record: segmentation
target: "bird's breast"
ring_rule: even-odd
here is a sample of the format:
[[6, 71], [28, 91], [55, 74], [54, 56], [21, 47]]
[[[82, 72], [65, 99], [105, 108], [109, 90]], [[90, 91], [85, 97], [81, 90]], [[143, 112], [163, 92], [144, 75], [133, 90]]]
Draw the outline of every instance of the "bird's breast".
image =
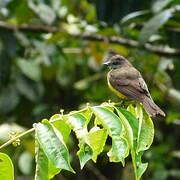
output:
[[120, 99], [127, 100], [128, 100], [128, 98], [117, 90], [112, 86], [109, 80], [110, 79], [109, 75], [110, 77], [110, 71], [107, 76], [107, 79], [108, 85], [112, 92], [113, 91]]

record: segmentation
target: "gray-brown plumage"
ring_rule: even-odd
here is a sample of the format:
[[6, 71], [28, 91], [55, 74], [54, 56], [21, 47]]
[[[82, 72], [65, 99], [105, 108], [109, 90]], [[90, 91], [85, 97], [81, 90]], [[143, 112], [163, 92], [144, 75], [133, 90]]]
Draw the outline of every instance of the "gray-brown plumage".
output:
[[145, 108], [149, 115], [153, 117], [157, 115], [165, 116], [165, 113], [156, 105], [152, 99], [146, 84], [139, 71], [137, 71], [127, 59], [122, 56], [118, 55], [115, 55], [111, 57], [109, 61], [104, 64], [109, 65], [112, 69], [108, 74], [108, 83], [111, 90], [115, 92], [120, 98], [133, 100], [143, 104], [144, 108]]

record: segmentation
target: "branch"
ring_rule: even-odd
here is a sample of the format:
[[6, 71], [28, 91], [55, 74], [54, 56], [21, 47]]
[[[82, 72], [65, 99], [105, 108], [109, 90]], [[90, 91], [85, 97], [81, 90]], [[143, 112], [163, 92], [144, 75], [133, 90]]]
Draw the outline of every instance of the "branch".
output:
[[32, 128], [30, 129], [15, 137], [11, 139], [2, 145], [0, 146], [0, 150], [1, 149], [11, 144], [17, 140], [18, 139], [19, 139], [24, 136], [34, 131], [36, 129]]
[[[139, 46], [139, 42], [134, 40], [128, 39], [118, 36], [114, 36], [108, 37], [98, 34], [80, 33], [76, 34], [69, 34], [73, 37], [91, 41], [98, 41], [108, 43], [119, 44], [132, 47], [138, 48]], [[25, 24], [17, 26], [4, 22], [0, 21], [0, 28], [12, 31], [22, 31], [26, 32], [43, 33], [50, 33], [65, 32], [54, 26], [34, 25], [25, 25]], [[151, 52], [163, 55], [170, 56], [175, 56], [180, 55], [180, 49], [177, 49], [164, 46], [159, 46], [153, 45], [149, 43], [144, 44], [144, 48]]]
[[[30, 134], [30, 133], [35, 131], [35, 128], [32, 128], [28, 130], [13, 138], [8, 141], [0, 146], [0, 150], [16, 141], [18, 139], [19, 139], [24, 136], [28, 134]], [[63, 110], [60, 110], [61, 114], [61, 116], [55, 119], [50, 120], [49, 122], [53, 123], [54, 122], [59, 120], [62, 119], [63, 115]], [[119, 105], [123, 102], [115, 103], [109, 101], [108, 104], [99, 105], [102, 107], [102, 106], [105, 107], [109, 105]], [[71, 115], [80, 112], [87, 110], [89, 107], [88, 103], [87, 102], [87, 107], [84, 108], [78, 111], [72, 112]], [[173, 121], [172, 124], [176, 125], [180, 125], [180, 120], [176, 119], [178, 120]], [[129, 102], [131, 101], [125, 103], [127, 103], [127, 104], [132, 102]]]
[[51, 26], [37, 25], [29, 25], [31, 26], [24, 24], [18, 26], [8, 23], [1, 21], [0, 22], [0, 28], [9, 30], [14, 31], [23, 31], [28, 32], [43, 33], [53, 33], [60, 32], [60, 30], [56, 27], [53, 26], [49, 27]]

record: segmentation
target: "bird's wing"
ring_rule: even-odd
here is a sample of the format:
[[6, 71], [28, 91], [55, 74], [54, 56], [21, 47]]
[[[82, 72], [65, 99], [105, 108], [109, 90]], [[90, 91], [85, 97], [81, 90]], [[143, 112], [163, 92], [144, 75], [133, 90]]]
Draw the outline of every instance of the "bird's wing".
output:
[[149, 97], [150, 97], [150, 95], [146, 84], [139, 72], [136, 69], [132, 68], [128, 70], [128, 73], [120, 72], [120, 71], [117, 73], [111, 73], [110, 76], [109, 80], [112, 86], [118, 91], [130, 99], [140, 102], [142, 102], [144, 98], [145, 95]]
[[150, 94], [147, 86], [145, 82], [140, 73], [139, 74], [138, 78], [132, 79], [134, 80], [129, 80], [129, 86], [130, 86], [143, 94], [149, 97], [150, 97]]

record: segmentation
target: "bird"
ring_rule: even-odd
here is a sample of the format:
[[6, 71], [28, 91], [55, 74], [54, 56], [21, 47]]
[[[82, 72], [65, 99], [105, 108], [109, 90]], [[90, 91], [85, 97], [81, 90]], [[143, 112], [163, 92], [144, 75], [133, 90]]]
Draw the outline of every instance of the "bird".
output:
[[103, 63], [111, 68], [107, 75], [107, 80], [109, 88], [117, 95], [123, 100], [130, 100], [135, 101], [143, 105], [143, 106], [146, 111], [150, 116], [151, 117], [155, 117], [159, 115], [165, 117], [165, 113], [155, 104], [151, 96], [147, 86], [140, 72], [124, 57], [118, 54], [114, 55], [113, 55], [107, 59], [109, 60]]

